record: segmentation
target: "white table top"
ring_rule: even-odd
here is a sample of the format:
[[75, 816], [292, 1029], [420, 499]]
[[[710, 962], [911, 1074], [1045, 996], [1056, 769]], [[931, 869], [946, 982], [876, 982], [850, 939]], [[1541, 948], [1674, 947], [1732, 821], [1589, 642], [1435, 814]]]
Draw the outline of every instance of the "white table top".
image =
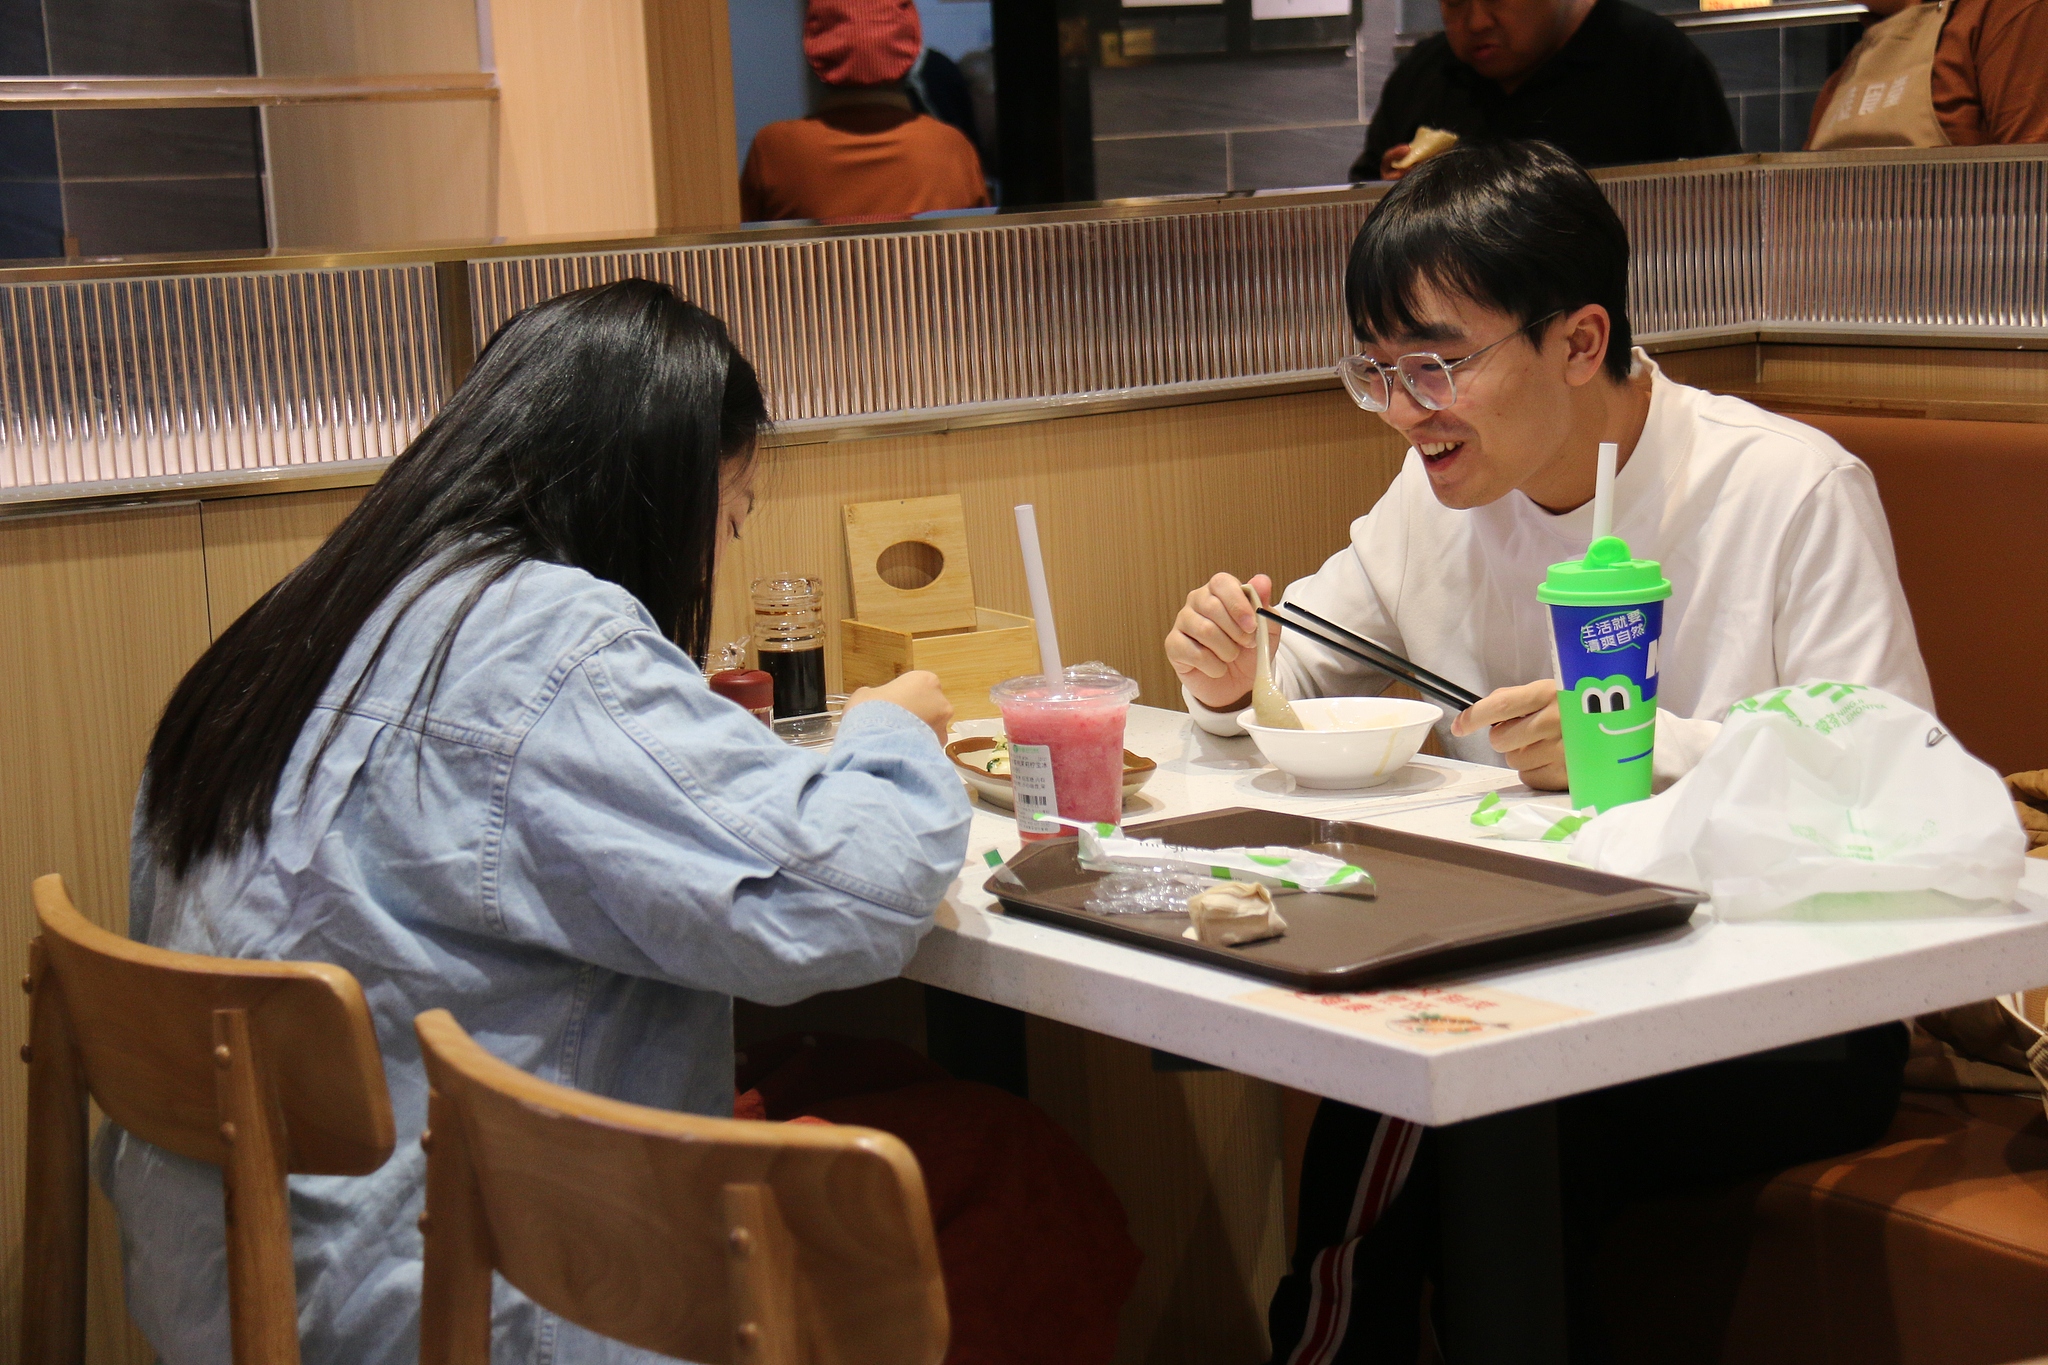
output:
[[[1007, 858], [1020, 846], [1010, 813], [977, 805], [968, 859], [906, 975], [915, 980], [1430, 1125], [1448, 1123], [2048, 983], [2048, 861], [2030, 859], [2018, 906], [2006, 913], [1966, 918], [1850, 923], [1722, 923], [1703, 909], [1686, 927], [1653, 937], [1486, 968], [1456, 979], [1588, 1012], [1581, 1017], [1449, 1045], [1396, 1041], [1273, 1008], [1270, 982], [1005, 914], [983, 887], [991, 847]], [[1483, 790], [1530, 798], [1509, 771], [1423, 757], [1384, 788], [1364, 793], [1287, 792], [1285, 777], [1264, 765], [1250, 740], [1209, 737], [1178, 713], [1134, 706], [1125, 744], [1161, 765], [1143, 793], [1126, 808], [1127, 823], [1240, 805], [1318, 814], [1454, 839], [1474, 838], [1467, 816]], [[1493, 846], [1535, 856], [1567, 857], [1561, 848], [1500, 841]]]

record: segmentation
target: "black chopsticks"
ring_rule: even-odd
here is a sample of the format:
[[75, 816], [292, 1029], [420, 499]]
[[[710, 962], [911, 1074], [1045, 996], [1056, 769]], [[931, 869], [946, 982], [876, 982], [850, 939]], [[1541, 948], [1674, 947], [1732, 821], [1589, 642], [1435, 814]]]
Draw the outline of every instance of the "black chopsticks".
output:
[[1402, 657], [1293, 603], [1283, 602], [1283, 606], [1344, 640], [1333, 639], [1308, 625], [1263, 607], [1258, 609], [1258, 615], [1304, 635], [1322, 645], [1379, 669], [1415, 687], [1422, 692], [1461, 711], [1470, 708], [1480, 700], [1478, 695], [1424, 669]]

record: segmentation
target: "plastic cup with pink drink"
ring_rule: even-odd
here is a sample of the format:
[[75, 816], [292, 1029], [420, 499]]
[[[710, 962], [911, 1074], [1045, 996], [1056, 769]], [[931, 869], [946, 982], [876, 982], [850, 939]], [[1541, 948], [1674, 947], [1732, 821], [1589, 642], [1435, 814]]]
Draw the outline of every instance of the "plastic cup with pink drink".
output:
[[1001, 710], [1008, 742], [1016, 816], [1024, 840], [1052, 838], [1063, 832], [1059, 827], [1033, 819], [1040, 812], [1078, 821], [1121, 824], [1125, 724], [1129, 706], [1139, 690], [1136, 682], [1098, 663], [1072, 666], [1052, 681], [1042, 674], [1013, 678], [990, 689], [992, 698]]

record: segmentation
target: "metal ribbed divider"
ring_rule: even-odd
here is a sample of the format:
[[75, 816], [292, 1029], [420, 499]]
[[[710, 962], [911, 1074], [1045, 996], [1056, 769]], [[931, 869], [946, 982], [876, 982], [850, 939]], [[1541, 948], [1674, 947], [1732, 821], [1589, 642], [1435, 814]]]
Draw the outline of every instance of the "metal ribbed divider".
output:
[[397, 454], [444, 400], [432, 265], [372, 269], [292, 271], [21, 284], [0, 287], [0, 487], [19, 490], [381, 458]]
[[522, 307], [572, 288], [635, 276], [663, 281], [729, 322], [736, 341], [761, 370], [782, 420], [828, 419], [1060, 396], [1100, 394], [1327, 369], [1350, 342], [1341, 318], [1341, 272], [1346, 248], [1368, 205], [1340, 203], [1234, 212], [926, 231], [485, 260], [471, 264], [478, 335], [486, 336]]
[[[457, 317], [466, 296], [479, 342], [520, 308], [580, 286], [637, 275], [664, 281], [725, 319], [762, 372], [779, 420], [817, 423], [1152, 395], [1230, 383], [1320, 376], [1353, 345], [1341, 308], [1342, 264], [1372, 195], [1179, 206], [1025, 221], [969, 220], [813, 236], [479, 256], [436, 264], [401, 263], [0, 284], [0, 499], [395, 456], [441, 403], [461, 324], [444, 347], [438, 305]], [[1603, 183], [1632, 235], [1631, 314], [1638, 339], [1778, 326], [1843, 334], [2048, 335], [2048, 157], [1988, 149], [1981, 155], [1834, 159], [1776, 158], [1604, 176]]]

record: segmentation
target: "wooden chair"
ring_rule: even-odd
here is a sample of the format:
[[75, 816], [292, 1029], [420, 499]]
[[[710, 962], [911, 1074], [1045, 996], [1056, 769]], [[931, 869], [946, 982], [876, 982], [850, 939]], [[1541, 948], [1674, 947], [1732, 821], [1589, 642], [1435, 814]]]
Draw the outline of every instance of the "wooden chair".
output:
[[597, 1333], [646, 1349], [711, 1365], [934, 1365], [945, 1353], [949, 1331], [944, 1289], [921, 1173], [910, 1151], [895, 1137], [865, 1128], [709, 1119], [615, 1101], [540, 1080], [495, 1058], [469, 1038], [448, 1012], [436, 1009], [415, 1021], [431, 1086], [421, 1365], [489, 1365], [492, 1270], [544, 1307]]
[[361, 1175], [379, 1168], [394, 1150], [394, 1126], [379, 1048], [361, 989], [349, 972], [329, 964], [212, 958], [148, 947], [92, 925], [73, 907], [58, 875], [37, 878], [32, 893], [42, 932], [30, 945], [30, 1029], [21, 1361], [26, 1365], [76, 1365], [84, 1360], [87, 1217], [88, 1095], [125, 1130], [161, 1148], [223, 1168], [234, 1365], [288, 1365], [299, 1360], [295, 1279], [285, 1179], [287, 1173]]

